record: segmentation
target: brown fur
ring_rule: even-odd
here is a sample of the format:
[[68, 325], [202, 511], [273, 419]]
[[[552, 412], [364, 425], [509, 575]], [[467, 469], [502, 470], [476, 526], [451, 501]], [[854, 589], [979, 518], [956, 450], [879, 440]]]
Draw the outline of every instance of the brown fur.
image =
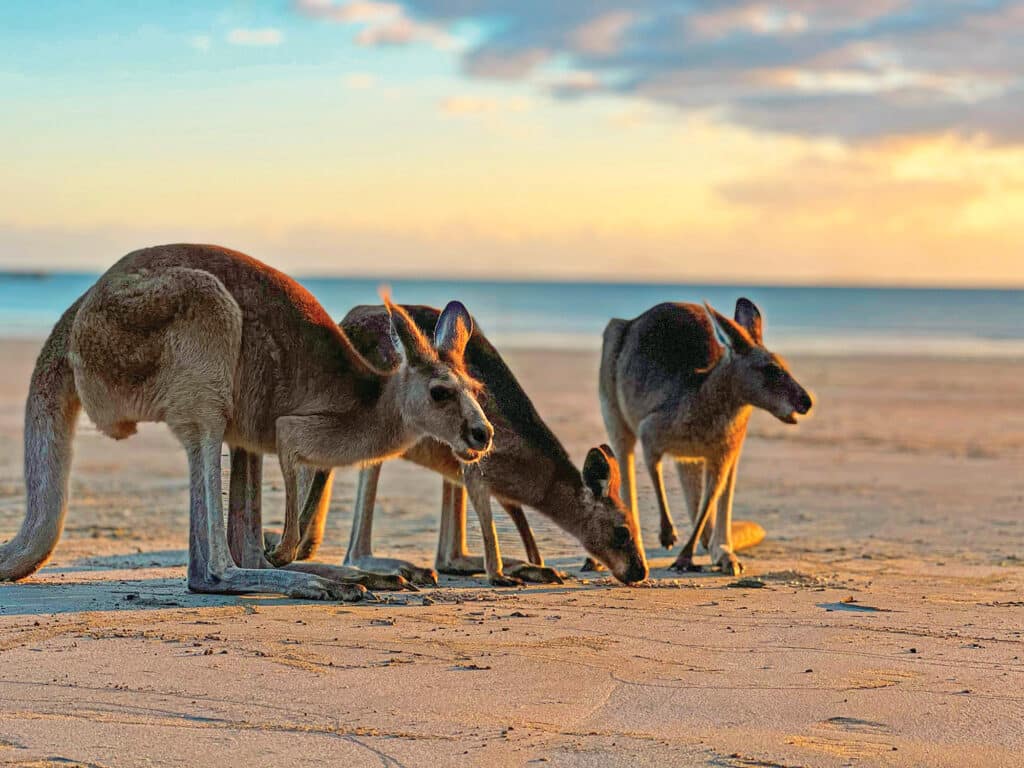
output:
[[[297, 466], [333, 467], [398, 455], [425, 435], [433, 435], [474, 459], [488, 448], [492, 431], [474, 397], [476, 385], [462, 369], [443, 361], [404, 312], [388, 304], [391, 330], [403, 338], [406, 360], [391, 372], [381, 371], [365, 360], [312, 296], [295, 281], [248, 256], [216, 246], [169, 245], [132, 252], [109, 269], [59, 321], [42, 351], [26, 408], [26, 478], [29, 508], [19, 536], [0, 550], [0, 578], [21, 578], [40, 567], [57, 542], [64, 514], [71, 433], [79, 402], [100, 431], [119, 440], [133, 433], [139, 421], [164, 421], [184, 445], [189, 458], [191, 486], [189, 585], [194, 590], [236, 593], [272, 590], [305, 597], [358, 597], [362, 588], [305, 573], [236, 567], [228, 550], [220, 492], [220, 454], [223, 441], [254, 454], [277, 453], [285, 473], [287, 503], [283, 541], [270, 556], [277, 564], [292, 560], [298, 541], [298, 506], [294, 477]], [[429, 389], [439, 380], [452, 389], [454, 406], [443, 413], [430, 402]], [[486, 436], [467, 443], [467, 433]], [[469, 317], [460, 305], [451, 314]]]
[[642, 444], [645, 463], [655, 488], [661, 514], [661, 544], [669, 549], [677, 541], [662, 480], [662, 457], [667, 454], [679, 460], [680, 476], [695, 527], [674, 566], [681, 569], [690, 568], [697, 539], [702, 536], [711, 509], [718, 510], [709, 546], [714, 563], [738, 573], [741, 567], [733, 551], [731, 513], [737, 466], [752, 407], [762, 407], [790, 424], [811, 409], [812, 399], [790, 374], [783, 361], [763, 346], [763, 324], [759, 310], [747, 298], [737, 301], [736, 316], [743, 325], [711, 309], [691, 304], [660, 304], [631, 321], [613, 319], [605, 330], [600, 376], [600, 392], [603, 415], [613, 449], [625, 467], [624, 492], [635, 514], [637, 509], [634, 446], [638, 437]]
[[[403, 454], [404, 458], [439, 472], [446, 480], [437, 567], [444, 572], [478, 571], [480, 566], [466, 555], [464, 530], [465, 486], [480, 520], [484, 535], [486, 572], [493, 583], [514, 583], [503, 573], [502, 560], [490, 514], [490, 497], [496, 497], [514, 517], [526, 505], [538, 510], [580, 541], [588, 551], [607, 565], [618, 578], [626, 583], [646, 579], [647, 568], [638, 526], [618, 496], [618, 463], [608, 448], [592, 449], [582, 473], [576, 468], [486, 336], [476, 328], [465, 349], [466, 368], [484, 387], [479, 401], [495, 429], [493, 450], [474, 465], [460, 465], [449, 449], [432, 440], [422, 440]], [[384, 316], [380, 307], [356, 307], [342, 320], [342, 327], [363, 353], [383, 366], [388, 365], [391, 352], [384, 333]], [[352, 548], [368, 556], [369, 546], [355, 547], [360, 526], [368, 539], [367, 516], [372, 520], [373, 497], [379, 468], [365, 468], [360, 479], [360, 493]], [[426, 335], [432, 334], [439, 314], [435, 308], [409, 306], [408, 311]], [[307, 532], [322, 533], [326, 504], [318, 505], [319, 516], [310, 520]]]

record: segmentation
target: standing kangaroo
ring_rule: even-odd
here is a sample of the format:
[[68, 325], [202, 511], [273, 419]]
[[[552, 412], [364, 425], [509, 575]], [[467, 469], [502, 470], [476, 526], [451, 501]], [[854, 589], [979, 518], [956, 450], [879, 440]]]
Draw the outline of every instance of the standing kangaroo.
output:
[[[479, 330], [474, 330], [466, 347], [466, 368], [483, 386], [479, 400], [494, 429], [493, 450], [474, 464], [460, 466], [449, 449], [430, 439], [421, 440], [402, 457], [441, 473], [445, 480], [437, 570], [461, 574], [485, 571], [491, 584], [506, 586], [521, 583], [518, 574], [534, 580], [553, 581], [558, 575], [544, 568], [521, 507], [532, 506], [582, 542], [585, 549], [608, 566], [617, 579], [628, 584], [645, 579], [648, 571], [636, 518], [620, 501], [618, 463], [608, 447], [590, 449], [582, 473], [572, 463], [560, 442], [551, 432], [494, 347]], [[353, 533], [346, 562], [363, 567], [415, 568], [404, 561], [372, 557], [370, 551], [373, 505], [380, 466], [364, 468], [361, 475]], [[366, 356], [387, 355], [386, 315], [383, 307], [355, 307], [342, 321], [343, 330]], [[518, 526], [532, 564], [521, 564], [505, 575], [490, 506], [492, 495], [500, 501]], [[321, 473], [312, 482], [313, 492], [307, 502], [301, 553], [310, 555], [321, 541], [329, 497], [322, 494], [330, 479]], [[485, 551], [483, 563], [465, 552], [465, 490], [480, 520]], [[436, 308], [409, 306], [406, 310], [426, 334], [439, 320]]]
[[[433, 347], [403, 311], [388, 303], [389, 326], [403, 352], [402, 363], [387, 373], [368, 364], [310, 293], [285, 275], [241, 253], [206, 245], [167, 245], [132, 252], [108, 270], [59, 320], [38, 357], [26, 408], [25, 447], [27, 515], [17, 536], [0, 549], [0, 581], [21, 579], [41, 567], [56, 546], [65, 516], [72, 439], [78, 411], [82, 406], [100, 431], [118, 440], [134, 434], [138, 421], [165, 422], [185, 448], [190, 471], [189, 589], [222, 593], [280, 592], [297, 598], [358, 599], [365, 590], [360, 584], [298, 571], [236, 567], [228, 548], [221, 497], [221, 447], [224, 442], [254, 454], [277, 453], [286, 481], [286, 513], [282, 541], [268, 557], [275, 565], [292, 561], [299, 538], [295, 471], [302, 464], [325, 468], [397, 456], [427, 434], [448, 443], [463, 460], [473, 461], [489, 449], [492, 429], [475, 398], [478, 385], [459, 364], [469, 315], [460, 303], [449, 304], [439, 321]], [[442, 385], [455, 405], [441, 408], [429, 392]]]
[[733, 547], [731, 518], [737, 467], [752, 407], [760, 407], [790, 425], [812, 408], [812, 397], [793, 377], [783, 360], [763, 347], [763, 317], [754, 303], [742, 297], [737, 301], [734, 321], [706, 305], [661, 303], [633, 320], [611, 319], [604, 333], [599, 385], [603, 417], [612, 447], [626, 468], [625, 491], [634, 514], [637, 510], [634, 446], [638, 437], [641, 441], [644, 461], [655, 488], [660, 511], [662, 546], [671, 548], [677, 539], [666, 497], [662, 474], [662, 458], [667, 453], [678, 460], [678, 469], [693, 524], [692, 533], [672, 567], [679, 570], [693, 570], [693, 556], [712, 509], [717, 511], [708, 549], [713, 563], [736, 575], [743, 570]]

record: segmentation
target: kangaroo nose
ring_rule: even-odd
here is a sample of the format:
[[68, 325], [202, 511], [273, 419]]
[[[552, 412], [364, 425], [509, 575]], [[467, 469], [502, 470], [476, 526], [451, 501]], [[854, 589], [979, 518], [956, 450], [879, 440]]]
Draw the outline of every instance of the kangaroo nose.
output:
[[489, 449], [493, 430], [489, 425], [475, 425], [468, 431], [467, 442], [472, 449], [479, 451], [484, 451]]
[[804, 392], [798, 403], [796, 410], [802, 415], [807, 414], [813, 406], [813, 400], [807, 392]]
[[629, 584], [637, 583], [645, 580], [648, 575], [648, 570], [645, 564], [638, 561], [631, 563], [627, 571], [621, 579], [624, 583]]

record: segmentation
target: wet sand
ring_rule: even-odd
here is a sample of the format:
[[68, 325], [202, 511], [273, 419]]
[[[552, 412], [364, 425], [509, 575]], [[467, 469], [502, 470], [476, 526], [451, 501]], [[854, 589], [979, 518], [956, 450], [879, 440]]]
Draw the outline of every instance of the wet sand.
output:
[[[669, 552], [648, 549], [654, 568], [650, 584], [628, 589], [583, 573], [563, 587], [489, 588], [482, 580], [442, 578], [441, 588], [387, 595], [379, 603], [350, 605], [192, 595], [184, 589], [187, 489], [184, 454], [162, 426], [146, 427], [133, 439], [117, 444], [80, 423], [66, 532], [51, 564], [29, 581], [0, 587], [0, 765], [38, 765], [659, 766], [1020, 765], [1024, 728], [1024, 362], [833, 357], [793, 359], [793, 370], [819, 397], [815, 418], [793, 429], [756, 413], [741, 466], [736, 516], [757, 521], [769, 531], [766, 542], [741, 556], [748, 570], [743, 581], [711, 574], [680, 576], [667, 570]], [[596, 355], [514, 350], [505, 355], [544, 416], [578, 462], [604, 436], [596, 396]], [[424, 470], [397, 462], [383, 471], [376, 527], [377, 552], [430, 563], [436, 538], [440, 482]], [[14, 534], [23, 514], [21, 447], [24, 397], [37, 343], [0, 341], [0, 541]], [[322, 559], [340, 562], [351, 518], [355, 471], [339, 471]], [[584, 559], [574, 541], [529, 510], [543, 552], [555, 565], [572, 570]], [[266, 461], [264, 509], [269, 526], [280, 521], [283, 489], [272, 456]], [[648, 546], [657, 545], [657, 522], [650, 484], [640, 479], [641, 509]], [[677, 524], [685, 514], [675, 474], [666, 472]], [[498, 513], [506, 554], [520, 552], [510, 523]], [[471, 546], [480, 549], [471, 515]]]

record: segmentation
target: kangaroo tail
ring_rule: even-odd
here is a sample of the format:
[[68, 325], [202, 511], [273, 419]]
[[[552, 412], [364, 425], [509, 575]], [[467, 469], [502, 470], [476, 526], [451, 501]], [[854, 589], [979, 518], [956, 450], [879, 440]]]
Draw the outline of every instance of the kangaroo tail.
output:
[[27, 511], [20, 530], [12, 540], [0, 547], [0, 581], [14, 581], [32, 574], [46, 562], [55, 548], [62, 531], [67, 505], [69, 473], [72, 453], [72, 442], [80, 406], [73, 375], [67, 356], [71, 329], [80, 299], [60, 319], [42, 349], [33, 374], [26, 406], [24, 438], [24, 471], [27, 500]]
[[762, 542], [766, 536], [766, 532], [764, 528], [756, 522], [739, 520], [732, 521], [732, 530], [733, 550], [738, 551], [751, 548]]

